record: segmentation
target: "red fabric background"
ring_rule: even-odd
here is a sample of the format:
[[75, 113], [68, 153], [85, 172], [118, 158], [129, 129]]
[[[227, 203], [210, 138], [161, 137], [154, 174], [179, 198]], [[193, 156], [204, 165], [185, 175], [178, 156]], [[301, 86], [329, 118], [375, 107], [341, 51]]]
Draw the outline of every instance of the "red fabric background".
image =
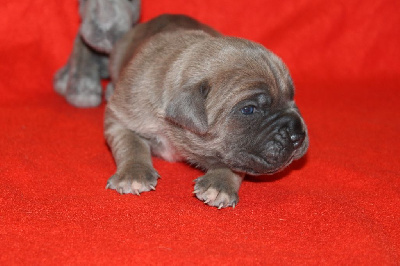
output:
[[307, 156], [280, 174], [245, 180], [239, 192], [240, 202], [236, 209], [217, 210], [206, 206], [192, 196], [193, 179], [203, 174], [183, 163], [169, 163], [154, 158], [155, 166], [162, 177], [155, 192], [144, 193], [139, 197], [131, 195], [120, 196], [114, 191], [104, 189], [108, 177], [114, 173], [115, 165], [101, 133], [104, 106], [92, 109], [75, 109], [52, 90], [53, 73], [64, 64], [71, 50], [73, 39], [79, 25], [77, 0], [26, 0], [20, 1], [2, 0], [0, 18], [0, 265], [19, 264], [133, 264], [137, 262], [152, 264], [300, 264], [323, 264], [394, 265], [400, 263], [400, 172], [399, 153], [400, 115], [398, 109], [400, 78], [400, 2], [396, 0], [303, 0], [283, 1], [261, 0], [156, 0], [143, 0], [142, 22], [165, 12], [190, 14], [226, 34], [243, 37], [262, 43], [283, 58], [291, 70], [296, 86], [296, 100], [308, 125], [311, 145]]

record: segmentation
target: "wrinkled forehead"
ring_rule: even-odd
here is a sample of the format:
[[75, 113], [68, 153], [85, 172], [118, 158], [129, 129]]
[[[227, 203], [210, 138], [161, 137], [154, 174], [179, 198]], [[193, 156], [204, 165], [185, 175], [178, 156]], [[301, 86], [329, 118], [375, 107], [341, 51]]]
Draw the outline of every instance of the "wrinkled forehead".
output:
[[245, 76], [240, 80], [242, 83], [240, 90], [248, 90], [248, 91], [261, 89], [269, 93], [272, 98], [293, 98], [294, 92], [294, 86], [288, 70], [286, 66], [278, 56], [263, 47], [258, 47], [257, 52], [250, 56], [248, 67], [250, 70], [248, 77], [251, 77], [247, 80]]
[[281, 59], [270, 51], [268, 51], [269, 57], [264, 61], [268, 66], [270, 74], [269, 80], [268, 84], [271, 92], [277, 97], [284, 98], [294, 98], [294, 87], [293, 82], [288, 69]]
[[232, 64], [230, 69], [226, 69], [215, 76], [219, 76], [215, 83], [214, 98], [217, 102], [214, 104], [224, 104], [226, 108], [233, 107], [234, 103], [251, 97], [260, 94], [264, 94], [272, 99], [271, 101], [278, 104], [282, 101], [293, 99], [294, 93], [294, 86], [288, 70], [281, 60], [269, 51], [263, 51], [263, 53], [259, 53], [257, 58], [251, 57]]

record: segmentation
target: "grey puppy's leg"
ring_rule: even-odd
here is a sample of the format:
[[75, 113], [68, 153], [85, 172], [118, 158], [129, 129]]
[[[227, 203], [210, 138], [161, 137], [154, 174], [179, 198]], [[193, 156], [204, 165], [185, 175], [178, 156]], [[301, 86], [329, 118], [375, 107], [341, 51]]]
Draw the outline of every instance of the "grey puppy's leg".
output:
[[117, 167], [116, 173], [109, 179], [106, 188], [116, 189], [119, 193], [124, 194], [130, 193], [139, 195], [142, 192], [154, 190], [159, 176], [157, 172], [152, 165], [150, 148], [148, 143], [134, 132], [122, 126], [115, 120], [111, 118], [108, 118], [105, 123], [105, 136], [109, 145], [111, 148]]
[[102, 55], [95, 52], [85, 45], [80, 36], [76, 37], [73, 50], [68, 64], [69, 66], [69, 77], [67, 89], [65, 93], [65, 96], [68, 102], [77, 107], [90, 107], [97, 106], [101, 103], [102, 97], [102, 90], [100, 72], [102, 61]]
[[231, 206], [234, 208], [238, 202], [238, 193], [243, 177], [237, 174], [233, 173], [230, 169], [226, 168], [220, 168], [216, 169], [209, 169], [205, 175], [195, 180], [196, 183], [194, 189], [194, 193], [198, 199], [203, 201], [210, 206], [214, 206], [219, 208]]

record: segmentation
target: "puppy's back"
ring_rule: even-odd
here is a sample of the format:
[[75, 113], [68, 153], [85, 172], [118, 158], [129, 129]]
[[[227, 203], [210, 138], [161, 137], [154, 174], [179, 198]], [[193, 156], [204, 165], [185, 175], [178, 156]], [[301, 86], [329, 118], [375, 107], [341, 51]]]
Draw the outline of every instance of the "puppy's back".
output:
[[142, 45], [155, 35], [161, 32], [171, 32], [184, 29], [191, 30], [201, 30], [210, 35], [211, 36], [221, 36], [219, 33], [210, 27], [194, 19], [184, 15], [175, 15], [163, 14], [151, 20], [146, 23], [138, 24], [134, 27], [122, 38], [116, 43], [110, 58], [110, 67], [111, 77], [115, 83], [117, 81], [122, 70], [129, 62]]

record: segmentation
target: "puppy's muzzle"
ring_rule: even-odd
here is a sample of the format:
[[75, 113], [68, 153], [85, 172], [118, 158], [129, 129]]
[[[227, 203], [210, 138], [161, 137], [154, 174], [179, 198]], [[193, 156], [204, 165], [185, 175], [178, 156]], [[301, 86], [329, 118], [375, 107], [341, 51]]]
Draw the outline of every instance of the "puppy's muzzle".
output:
[[265, 120], [265, 124], [261, 125], [261, 131], [257, 132], [253, 144], [245, 151], [239, 152], [236, 157], [231, 159], [228, 163], [233, 169], [255, 175], [266, 174], [271, 174], [282, 170], [294, 160], [298, 159], [304, 155], [308, 147], [308, 139], [306, 127], [301, 117], [296, 110], [279, 112], [270, 115], [269, 119]]
[[280, 118], [276, 124], [280, 124], [276, 128], [276, 129], [272, 134], [268, 141], [263, 148], [262, 156], [269, 164], [277, 166], [286, 164], [294, 158], [296, 154], [296, 150], [302, 147], [303, 144], [306, 137], [306, 133], [301, 120], [299, 116], [290, 114]]

